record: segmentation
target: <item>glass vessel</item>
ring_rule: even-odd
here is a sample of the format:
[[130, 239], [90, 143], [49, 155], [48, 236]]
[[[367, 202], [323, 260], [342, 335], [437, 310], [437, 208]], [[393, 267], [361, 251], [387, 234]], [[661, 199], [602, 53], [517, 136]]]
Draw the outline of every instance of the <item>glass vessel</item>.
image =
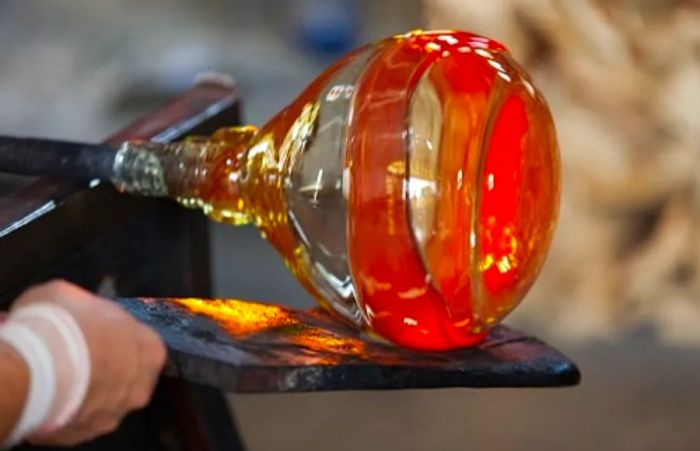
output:
[[340, 317], [400, 345], [423, 350], [442, 350], [474, 345], [519, 302], [535, 280], [547, 253], [557, 216], [560, 185], [558, 151], [551, 115], [541, 95], [501, 43], [463, 31], [417, 32], [392, 37], [358, 49], [328, 68], [292, 103], [260, 129], [250, 126], [223, 128], [211, 136], [167, 145], [127, 141], [116, 157], [114, 185], [127, 192], [175, 197], [186, 206], [202, 209], [210, 218], [235, 225], [254, 223], [285, 260], [289, 268], [319, 303]]

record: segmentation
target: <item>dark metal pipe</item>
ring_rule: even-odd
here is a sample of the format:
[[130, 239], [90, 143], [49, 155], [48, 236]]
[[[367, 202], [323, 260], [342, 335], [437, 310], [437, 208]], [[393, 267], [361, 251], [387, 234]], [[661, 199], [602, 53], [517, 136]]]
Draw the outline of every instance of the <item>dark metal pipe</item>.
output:
[[0, 136], [0, 172], [5, 172], [22, 175], [51, 176], [86, 180], [97, 179], [109, 180], [113, 177], [114, 163], [117, 149], [106, 145], [81, 143], [43, 139], [18, 137]]

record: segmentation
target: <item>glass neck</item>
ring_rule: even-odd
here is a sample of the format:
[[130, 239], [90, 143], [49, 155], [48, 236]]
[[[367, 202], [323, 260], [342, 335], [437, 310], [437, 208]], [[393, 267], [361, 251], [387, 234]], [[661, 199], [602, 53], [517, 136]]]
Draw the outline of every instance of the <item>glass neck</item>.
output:
[[178, 142], [165, 144], [141, 141], [126, 141], [116, 155], [113, 170], [112, 183], [121, 191], [143, 196], [170, 197], [191, 208], [200, 208], [215, 219], [238, 223], [246, 222], [243, 208], [242, 195], [243, 170], [249, 149], [257, 134], [257, 129], [251, 125], [221, 129], [208, 138], [194, 137]]

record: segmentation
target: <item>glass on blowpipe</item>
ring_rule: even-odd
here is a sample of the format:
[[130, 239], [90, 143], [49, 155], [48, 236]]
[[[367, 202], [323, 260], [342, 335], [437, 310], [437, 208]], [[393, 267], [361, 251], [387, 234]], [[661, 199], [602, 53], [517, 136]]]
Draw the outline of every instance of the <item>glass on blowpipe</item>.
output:
[[198, 137], [171, 144], [126, 142], [115, 156], [113, 182], [121, 190], [138, 194], [168, 196], [219, 221], [235, 225], [253, 223], [281, 255], [291, 271], [322, 306], [374, 335], [402, 346], [425, 350], [445, 350], [475, 345], [521, 301], [539, 274], [550, 244], [558, 212], [560, 185], [559, 153], [551, 114], [542, 95], [500, 42], [462, 31], [415, 31], [370, 44], [350, 53], [324, 71], [296, 99], [261, 128], [242, 126], [221, 129], [207, 138]]

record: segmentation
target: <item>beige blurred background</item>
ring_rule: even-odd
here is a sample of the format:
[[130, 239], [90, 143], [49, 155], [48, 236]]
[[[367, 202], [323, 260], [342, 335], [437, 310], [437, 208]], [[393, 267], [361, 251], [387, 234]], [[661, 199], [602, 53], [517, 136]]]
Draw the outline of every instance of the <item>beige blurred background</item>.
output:
[[553, 109], [562, 154], [564, 185], [559, 229], [548, 263], [526, 306], [519, 311], [523, 319], [551, 327], [553, 333], [572, 338], [619, 337], [644, 327], [664, 342], [700, 344], [700, 90], [700, 3], [691, 1], [629, 0], [610, 1], [506, 0], [479, 2], [444, 0], [427, 0], [426, 20], [430, 27], [463, 27], [502, 40], [531, 73]]
[[[242, 90], [246, 120], [259, 125], [282, 107], [345, 48], [416, 27], [466, 28], [501, 40], [528, 69], [553, 110], [561, 146], [564, 175], [563, 207], [553, 249], [538, 284], [507, 322], [542, 337], [571, 356], [580, 366], [584, 377], [580, 387], [551, 390], [449, 390], [248, 396], [230, 397], [243, 435], [251, 450], [696, 450], [700, 449], [700, 251], [699, 247], [700, 167], [700, 2], [688, 0], [425, 0], [150, 0], [0, 0], [0, 133], [97, 140], [187, 88], [197, 73], [213, 70], [233, 74]], [[211, 224], [215, 294], [307, 306], [312, 302], [254, 230]], [[12, 189], [14, 181], [2, 179], [2, 189]]]

